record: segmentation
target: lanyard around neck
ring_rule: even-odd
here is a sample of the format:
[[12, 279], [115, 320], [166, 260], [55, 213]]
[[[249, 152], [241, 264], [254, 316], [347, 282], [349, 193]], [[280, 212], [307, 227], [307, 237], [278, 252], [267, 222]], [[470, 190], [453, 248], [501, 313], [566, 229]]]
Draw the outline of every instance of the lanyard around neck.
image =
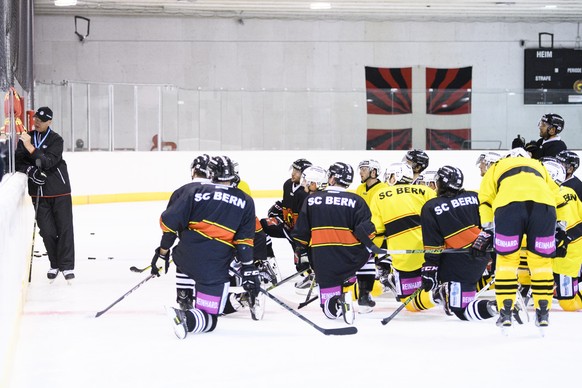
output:
[[[36, 132], [34, 139], [34, 144], [35, 148], [39, 148], [44, 142], [48, 136], [51, 131], [51, 128], [49, 127], [46, 132], [45, 136], [43, 137], [41, 136], [43, 135], [38, 132]], [[40, 142], [39, 140], [40, 137]]]

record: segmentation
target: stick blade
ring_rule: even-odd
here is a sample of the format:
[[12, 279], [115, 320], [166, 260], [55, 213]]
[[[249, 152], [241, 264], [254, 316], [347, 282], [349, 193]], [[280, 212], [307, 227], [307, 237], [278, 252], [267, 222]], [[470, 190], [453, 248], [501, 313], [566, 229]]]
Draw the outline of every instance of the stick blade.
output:
[[138, 273], [143, 272], [141, 270], [134, 266], [132, 266], [131, 268], [130, 266], [130, 271], [132, 272], [136, 272]]
[[348, 327], [337, 328], [327, 329], [323, 329], [323, 334], [328, 335], [339, 335], [337, 336], [346, 335], [352, 335], [357, 333], [358, 331], [356, 327], [352, 326], [348, 326]]

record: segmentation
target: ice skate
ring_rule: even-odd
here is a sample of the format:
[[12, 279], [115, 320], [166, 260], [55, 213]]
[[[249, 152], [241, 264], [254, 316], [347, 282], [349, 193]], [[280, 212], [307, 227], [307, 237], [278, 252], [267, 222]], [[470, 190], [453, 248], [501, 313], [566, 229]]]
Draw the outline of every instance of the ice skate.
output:
[[355, 312], [353, 306], [352, 293], [349, 291], [341, 295], [338, 300], [339, 308], [341, 310], [341, 314], [344, 320], [347, 324], [352, 325], [355, 320]]
[[258, 292], [260, 293], [256, 296], [249, 295], [249, 299], [248, 300], [252, 319], [257, 321], [263, 319], [264, 314], [265, 310], [266, 296], [264, 293]]
[[549, 317], [548, 300], [539, 300], [539, 307], [536, 311], [536, 317], [535, 324], [539, 329], [541, 336], [544, 337], [545, 335], [545, 330], [549, 325]]
[[51, 268], [47, 273], [47, 278], [48, 278], [50, 283], [52, 284], [57, 277], [59, 272], [59, 269], [57, 269]]
[[74, 272], [71, 270], [66, 270], [62, 272], [68, 284], [70, 285], [74, 282], [73, 281], [75, 278]]
[[503, 335], [507, 336], [512, 325], [512, 303], [513, 303], [511, 299], [505, 299], [503, 302], [503, 308], [499, 312], [499, 317], [496, 323], [497, 326], [501, 328]]
[[358, 299], [358, 313], [362, 314], [366, 314], [372, 312], [376, 304], [376, 302], [372, 300], [370, 293], [367, 291], [360, 291]]
[[186, 338], [188, 331], [186, 320], [186, 313], [178, 309], [171, 307], [166, 307], [166, 313], [168, 318], [172, 320], [172, 327], [177, 338], [182, 339]]
[[433, 298], [434, 302], [442, 307], [447, 316], [452, 316], [453, 314], [450, 308], [449, 301], [449, 294], [448, 283], [443, 283], [436, 288], [433, 292]]

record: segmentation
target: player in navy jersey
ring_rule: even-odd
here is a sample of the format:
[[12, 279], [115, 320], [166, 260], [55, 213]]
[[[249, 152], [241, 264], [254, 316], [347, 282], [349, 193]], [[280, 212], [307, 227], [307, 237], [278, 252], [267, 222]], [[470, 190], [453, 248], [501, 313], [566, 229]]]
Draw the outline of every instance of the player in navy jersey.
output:
[[164, 259], [166, 272], [169, 266], [170, 249], [177, 234], [179, 241], [172, 252], [173, 260], [182, 271], [196, 282], [195, 307], [186, 311], [171, 308], [167, 310], [174, 323], [174, 330], [177, 337], [183, 339], [190, 333], [210, 332], [216, 328], [218, 318], [225, 306], [229, 288], [229, 270], [235, 254], [241, 263], [242, 285], [247, 292], [256, 297], [260, 283], [259, 272], [253, 262], [253, 241], [255, 234], [255, 208], [252, 198], [240, 190], [230, 186], [235, 177], [233, 165], [229, 157], [212, 157], [208, 165], [214, 184], [192, 185], [161, 214], [160, 223], [163, 233], [160, 245], [152, 260], [152, 274], [158, 274], [157, 259]]
[[374, 227], [371, 221], [371, 213], [363, 198], [347, 190], [353, 179], [354, 172], [352, 166], [338, 161], [329, 167], [328, 174], [328, 185], [325, 190], [312, 193], [305, 200], [291, 236], [304, 247], [310, 249], [313, 268], [320, 290], [320, 305], [326, 317], [333, 319], [343, 316], [346, 323], [351, 324], [355, 318], [351, 292], [343, 292], [342, 287], [347, 280], [354, 277], [356, 273], [372, 256], [367, 247], [374, 247], [371, 239], [374, 235]]

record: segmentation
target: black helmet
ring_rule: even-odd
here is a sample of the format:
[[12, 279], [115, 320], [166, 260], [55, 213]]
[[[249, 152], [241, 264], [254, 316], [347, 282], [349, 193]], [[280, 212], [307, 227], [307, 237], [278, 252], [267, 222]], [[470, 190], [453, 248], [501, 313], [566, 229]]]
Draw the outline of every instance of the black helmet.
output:
[[573, 167], [573, 171], [577, 170], [580, 164], [580, 159], [578, 155], [574, 152], [569, 150], [563, 150], [556, 155], [556, 159], [561, 163], [567, 168], [569, 167]]
[[428, 167], [429, 163], [429, 158], [426, 152], [422, 150], [417, 149], [413, 149], [408, 151], [402, 161], [408, 161], [413, 162], [411, 166], [414, 172], [422, 172]]
[[307, 167], [311, 167], [312, 165], [312, 163], [305, 159], [299, 159], [295, 161], [294, 161], [291, 166], [292, 168], [301, 171], [299, 172], [303, 172]]
[[547, 113], [549, 114], [544, 114], [540, 120], [540, 122], [544, 122], [551, 126], [555, 128], [556, 134], [559, 134], [563, 129], [565, 124], [564, 120], [560, 115], [552, 113]]
[[464, 178], [462, 171], [458, 168], [446, 165], [440, 168], [437, 172], [437, 186], [439, 195], [440, 195], [446, 192], [451, 192], [456, 193], [462, 190]]
[[329, 167], [328, 172], [328, 176], [331, 177], [333, 176], [337, 182], [346, 187], [347, 187], [352, 183], [354, 174], [353, 168], [348, 164], [340, 162], [336, 162]]
[[235, 168], [230, 158], [226, 156], [215, 156], [211, 157], [208, 163], [208, 168], [210, 172], [211, 177], [214, 182], [228, 182], [234, 180], [236, 175], [235, 172]]
[[207, 154], [203, 154], [199, 156], [198, 156], [192, 161], [191, 166], [191, 170], [193, 170], [193, 174], [195, 172], [199, 174], [203, 174], [205, 177], [209, 177], [208, 162], [209, 164], [210, 156]]

